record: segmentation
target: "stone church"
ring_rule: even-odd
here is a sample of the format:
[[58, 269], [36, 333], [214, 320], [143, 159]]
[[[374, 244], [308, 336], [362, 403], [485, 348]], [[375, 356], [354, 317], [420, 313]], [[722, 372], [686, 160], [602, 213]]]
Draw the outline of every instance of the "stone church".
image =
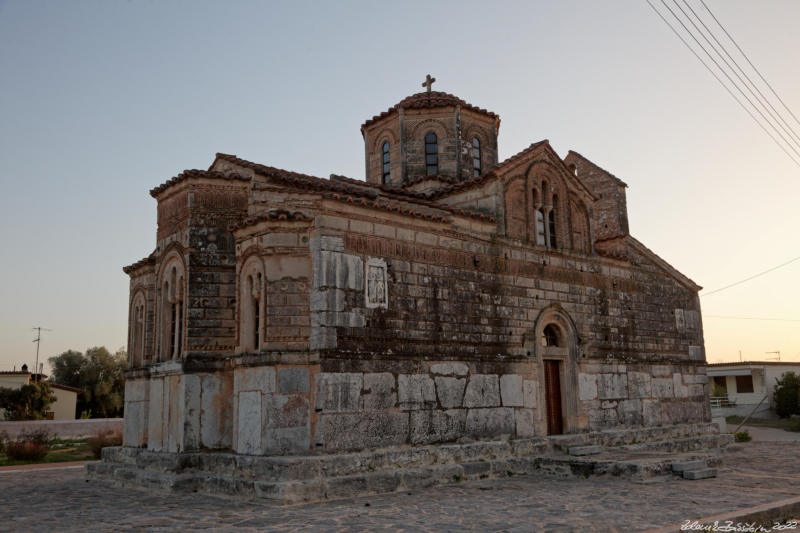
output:
[[123, 269], [130, 277], [129, 369], [126, 383], [124, 449], [181, 455], [216, 450], [229, 456], [301, 456], [484, 441], [540, 439], [556, 435], [596, 435], [608, 430], [706, 426], [710, 419], [698, 286], [629, 234], [625, 183], [576, 151], [560, 157], [545, 139], [502, 161], [498, 159], [499, 116], [450, 94], [431, 90], [430, 80], [425, 91], [406, 98], [362, 124], [366, 181], [335, 175], [321, 178], [275, 168], [219, 152], [207, 170], [187, 170], [149, 191], [157, 202], [156, 248], [145, 258]]

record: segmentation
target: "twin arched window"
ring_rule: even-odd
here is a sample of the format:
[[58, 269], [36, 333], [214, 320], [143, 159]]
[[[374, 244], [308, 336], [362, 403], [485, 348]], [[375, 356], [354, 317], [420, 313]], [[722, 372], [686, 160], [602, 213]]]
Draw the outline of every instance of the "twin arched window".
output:
[[473, 176], [476, 177], [481, 174], [481, 148], [480, 141], [476, 136], [472, 140], [472, 149], [473, 171]]
[[182, 356], [184, 338], [183, 337], [184, 330], [183, 323], [185, 294], [184, 289], [185, 284], [183, 266], [174, 260], [167, 268], [161, 285], [160, 306], [160, 337], [159, 348], [161, 361], [178, 359]]
[[144, 327], [146, 307], [146, 301], [144, 293], [140, 292], [134, 297], [130, 315], [130, 319], [131, 323], [130, 328], [129, 357], [129, 363], [131, 367], [139, 366], [143, 363], [144, 355], [145, 327]]
[[430, 132], [425, 135], [426, 175], [434, 175], [438, 174], [438, 139], [435, 133]]
[[390, 145], [388, 141], [385, 141], [382, 146], [382, 183], [387, 185], [390, 181]]
[[246, 264], [241, 273], [240, 282], [240, 344], [242, 349], [247, 352], [254, 352], [260, 350], [264, 341], [264, 335], [266, 320], [264, 311], [265, 295], [265, 278], [263, 272], [263, 264], [257, 259], [251, 259]]
[[557, 248], [557, 230], [558, 214], [557, 212], [559, 207], [557, 195], [553, 194], [551, 198], [552, 204], [548, 207], [544, 205], [548, 189], [547, 181], [543, 181], [541, 189], [542, 193], [539, 198], [535, 189], [533, 192], [533, 200], [535, 208], [535, 225], [536, 245], [545, 246], [553, 249]]

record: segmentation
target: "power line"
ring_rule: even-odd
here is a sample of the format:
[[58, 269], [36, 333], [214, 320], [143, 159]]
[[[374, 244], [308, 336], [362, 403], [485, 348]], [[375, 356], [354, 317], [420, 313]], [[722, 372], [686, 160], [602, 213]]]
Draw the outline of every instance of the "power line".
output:
[[[681, 19], [667, 4], [665, 0], [661, 0], [661, 2], [708, 57], [755, 110], [762, 118], [789, 147], [796, 155], [800, 156], [800, 153], [794, 145], [784, 137], [778, 129], [764, 114], [759, 107], [755, 105], [736, 82], [731, 77], [728, 73], [702, 44]], [[700, 35], [709, 45], [723, 60], [728, 67], [733, 70], [724, 58], [716, 49], [688, 15], [680, 6], [676, 0], [672, 0], [673, 2], [695, 28]]]
[[713, 13], [703, 0], [699, 0], [715, 21], [731, 41], [753, 69], [759, 76], [764, 83], [768, 86], [771, 91], [784, 107], [792, 116], [800, 125], [800, 120], [785, 103], [780, 97], [769, 82], [764, 77], [759, 70], [750, 60], [749, 58], [731, 35]]
[[800, 319], [769, 318], [761, 317], [750, 317], [730, 316], [708, 315], [703, 314], [703, 318], [725, 319], [738, 320], [745, 320], [766, 321], [789, 322], [800, 322]]
[[752, 119], [795, 164], [800, 168], [800, 164], [789, 152], [765, 127], [755, 116], [739, 99], [714, 71], [698, 54], [692, 47], [675, 28], [649, 0], [645, 0], [651, 8], [671, 30], [687, 48], [719, 83], [726, 91]]
[[[767, 112], [770, 116], [792, 140], [796, 145], [800, 137], [766, 97], [719, 40], [686, 0], [682, 0], [684, 4], [691, 12], [696, 20], [699, 21], [708, 34], [722, 50], [750, 84], [749, 86], [731, 66], [713, 45], [708, 40], [702, 32], [686, 13], [681, 7], [681, 10], [688, 19], [714, 50], [723, 60], [740, 81]], [[677, 4], [676, 0], [672, 0]]]
[[800, 260], [800, 255], [786, 262], [754, 275], [726, 286], [707, 293], [702, 294], [703, 297], [711, 295], [746, 282], [771, 272], [788, 265], [796, 261]]

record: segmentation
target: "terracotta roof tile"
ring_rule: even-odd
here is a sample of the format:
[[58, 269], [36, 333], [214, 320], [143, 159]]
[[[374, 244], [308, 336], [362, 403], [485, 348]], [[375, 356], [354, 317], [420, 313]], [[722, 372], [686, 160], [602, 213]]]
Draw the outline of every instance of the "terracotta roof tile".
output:
[[155, 264], [155, 251], [146, 257], [130, 265], [122, 267], [123, 273], [129, 274], [142, 266]]
[[[366, 182], [335, 175], [333, 179], [325, 179], [266, 166], [241, 159], [234, 155], [217, 153], [217, 159], [221, 159], [252, 170], [261, 175], [301, 188], [313, 189], [327, 193], [326, 197], [353, 203], [358, 199], [368, 199], [373, 201], [362, 204], [372, 207], [388, 202], [402, 202], [416, 204], [421, 207], [439, 210], [458, 215], [494, 222], [495, 218], [482, 212], [466, 209], [460, 209], [429, 200], [429, 195], [425, 195], [390, 186], [370, 184]], [[399, 212], [413, 216], [417, 216], [415, 210], [402, 207]], [[427, 214], [421, 214], [422, 218], [428, 218]]]
[[249, 217], [235, 224], [233, 224], [228, 227], [229, 231], [233, 231], [265, 221], [273, 221], [277, 220], [290, 221], [310, 221], [314, 219], [306, 214], [299, 211], [292, 212], [287, 210], [277, 209], [273, 209], [264, 214], [253, 217]]
[[250, 177], [239, 175], [229, 175], [218, 172], [193, 169], [189, 170], [186, 170], [151, 190], [149, 195], [156, 197], [162, 192], [176, 184], [184, 181], [190, 178], [208, 178], [225, 180], [230, 181], [236, 180], [243, 181], [249, 181]]
[[429, 93], [422, 92], [409, 96], [380, 114], [375, 116], [368, 120], [361, 126], [362, 130], [366, 127], [400, 109], [421, 109], [454, 106], [459, 106], [465, 109], [480, 113], [495, 119], [499, 122], [499, 116], [494, 113], [470, 104], [463, 100], [451, 94], [437, 91], [433, 91]]

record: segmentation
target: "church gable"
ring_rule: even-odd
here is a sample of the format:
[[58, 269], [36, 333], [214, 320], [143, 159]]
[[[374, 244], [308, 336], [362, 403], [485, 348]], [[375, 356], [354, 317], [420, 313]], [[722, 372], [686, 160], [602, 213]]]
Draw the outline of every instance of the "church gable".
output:
[[588, 253], [592, 253], [592, 239], [589, 207], [594, 200], [593, 194], [571, 174], [545, 140], [508, 159], [495, 171], [503, 187], [503, 202], [505, 217], [505, 236], [537, 246]]

